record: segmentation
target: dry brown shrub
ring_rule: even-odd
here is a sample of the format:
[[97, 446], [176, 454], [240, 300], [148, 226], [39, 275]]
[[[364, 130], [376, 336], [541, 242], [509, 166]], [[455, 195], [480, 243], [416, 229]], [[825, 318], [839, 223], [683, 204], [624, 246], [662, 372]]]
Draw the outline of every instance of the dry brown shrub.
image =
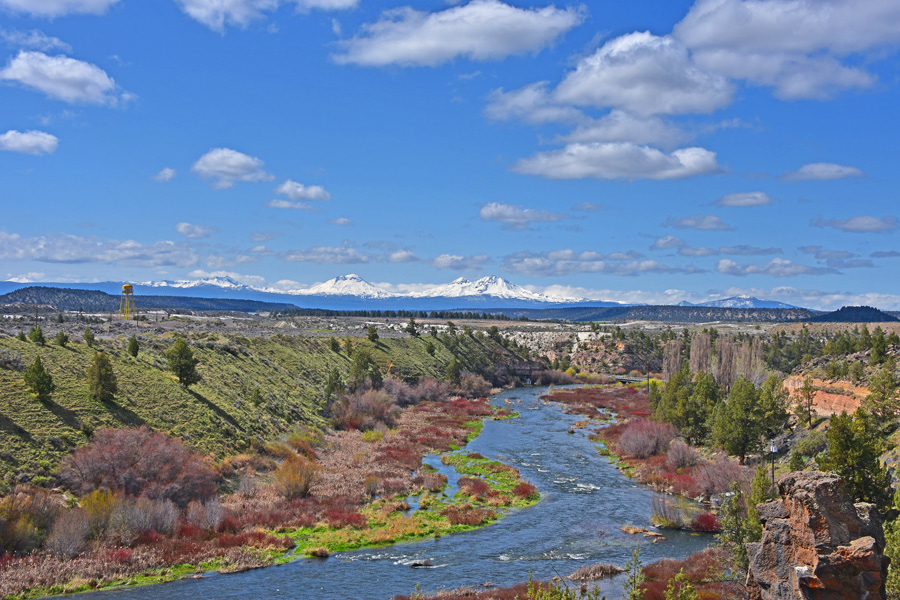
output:
[[681, 440], [675, 440], [670, 443], [667, 453], [666, 459], [669, 466], [674, 469], [681, 469], [695, 465], [699, 459], [696, 450]]
[[310, 489], [315, 481], [319, 470], [318, 466], [311, 461], [297, 455], [291, 455], [273, 472], [273, 480], [277, 489], [286, 499], [303, 498], [309, 495]]
[[77, 507], [72, 509], [63, 511], [59, 514], [50, 531], [45, 547], [47, 551], [63, 558], [70, 559], [80, 554], [83, 550], [91, 528], [90, 520], [87, 514], [83, 509]]

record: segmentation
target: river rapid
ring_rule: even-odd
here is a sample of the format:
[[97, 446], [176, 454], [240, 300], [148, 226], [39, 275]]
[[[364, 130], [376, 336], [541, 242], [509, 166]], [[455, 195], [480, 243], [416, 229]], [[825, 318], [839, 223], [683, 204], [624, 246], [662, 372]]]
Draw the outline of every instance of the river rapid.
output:
[[[145, 587], [103, 591], [79, 595], [83, 599], [124, 600], [152, 599], [191, 600], [211, 598], [258, 598], [386, 600], [397, 594], [426, 593], [468, 585], [494, 584], [507, 585], [525, 581], [531, 572], [536, 580], [564, 576], [581, 567], [603, 562], [624, 566], [638, 542], [641, 546], [641, 558], [644, 565], [663, 557], [682, 558], [715, 542], [713, 536], [674, 531], [661, 532], [668, 538], [655, 544], [639, 535], [628, 535], [619, 529], [624, 523], [650, 528], [652, 490], [623, 476], [597, 450], [583, 429], [567, 432], [578, 416], [565, 414], [560, 405], [539, 400], [547, 387], [509, 389], [493, 397], [493, 404], [520, 412], [520, 418], [485, 422], [482, 434], [465, 448], [518, 468], [526, 480], [536, 485], [543, 498], [536, 506], [512, 511], [492, 525], [470, 532], [382, 548], [338, 553], [327, 559], [300, 560], [284, 565], [226, 575], [209, 574], [204, 577]], [[620, 580], [601, 584], [608, 599], [619, 598]], [[439, 466], [439, 457], [430, 457], [426, 462]], [[409, 566], [427, 561], [428, 567]]]

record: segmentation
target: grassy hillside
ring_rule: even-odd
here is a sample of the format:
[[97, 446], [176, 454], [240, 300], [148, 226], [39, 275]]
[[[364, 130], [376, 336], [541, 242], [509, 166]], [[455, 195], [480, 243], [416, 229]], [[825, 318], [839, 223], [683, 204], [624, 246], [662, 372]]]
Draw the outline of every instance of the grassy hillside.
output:
[[[127, 336], [100, 341], [94, 347], [106, 351], [117, 375], [119, 391], [112, 403], [99, 403], [90, 398], [86, 374], [95, 351], [73, 337], [66, 349], [48, 341], [45, 347], [10, 337], [0, 337], [0, 482], [10, 483], [33, 476], [48, 477], [63, 456], [84, 443], [93, 428], [143, 425], [184, 438], [192, 447], [219, 457], [242, 450], [254, 441], [271, 440], [303, 424], [325, 424], [323, 391], [327, 374], [336, 366], [346, 378], [351, 360], [342, 346], [338, 353], [330, 349], [330, 338], [281, 335], [249, 338], [233, 334], [195, 333], [189, 336], [203, 380], [186, 391], [168, 371], [164, 352], [174, 343], [172, 333], [141, 332], [141, 351], [136, 361], [126, 353]], [[440, 339], [428, 337], [378, 340], [374, 343], [362, 338], [353, 338], [353, 345], [368, 348], [383, 371], [402, 378], [415, 379], [422, 375], [441, 379], [454, 355], [468, 369], [477, 372], [516, 357], [487, 336], [452, 336], [446, 346]], [[42, 403], [26, 390], [20, 365], [29, 366], [39, 353], [57, 388], [50, 402]], [[425, 349], [430, 340], [436, 348], [433, 357]], [[257, 388], [263, 399], [257, 404], [252, 401]], [[44, 332], [49, 341], [56, 331], [52, 329]]]

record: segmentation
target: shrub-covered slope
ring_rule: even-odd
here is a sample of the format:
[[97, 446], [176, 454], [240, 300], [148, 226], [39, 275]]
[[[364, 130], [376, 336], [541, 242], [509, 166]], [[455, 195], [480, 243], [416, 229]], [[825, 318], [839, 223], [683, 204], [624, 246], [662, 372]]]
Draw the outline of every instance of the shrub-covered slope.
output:
[[[303, 424], [322, 425], [327, 421], [324, 394], [327, 375], [336, 367], [346, 381], [351, 361], [342, 343], [340, 351], [331, 350], [330, 338], [280, 335], [251, 338], [211, 333], [191, 334], [189, 339], [203, 380], [185, 390], [168, 370], [164, 353], [173, 343], [172, 333], [156, 334], [146, 330], [139, 332], [141, 347], [137, 360], [127, 354], [128, 337], [98, 341], [92, 349], [70, 332], [73, 341], [63, 348], [50, 341], [56, 331], [50, 329], [46, 347], [9, 337], [0, 337], [0, 477], [6, 484], [36, 476], [48, 477], [64, 455], [86, 442], [91, 431], [99, 427], [146, 426], [183, 438], [191, 447], [220, 457], [245, 448], [255, 440], [270, 440]], [[374, 342], [354, 337], [352, 346], [368, 348], [383, 373], [411, 380], [423, 376], [442, 379], [454, 355], [465, 370], [491, 375], [496, 363], [528, 364], [491, 339], [477, 334], [452, 336], [448, 344], [432, 337], [385, 339]], [[118, 381], [118, 391], [113, 402], [101, 403], [90, 398], [87, 374], [94, 352], [99, 349], [108, 354]], [[57, 388], [49, 402], [43, 403], [25, 389], [23, 367], [31, 364], [39, 353]], [[434, 356], [425, 351], [430, 340], [434, 346]]]

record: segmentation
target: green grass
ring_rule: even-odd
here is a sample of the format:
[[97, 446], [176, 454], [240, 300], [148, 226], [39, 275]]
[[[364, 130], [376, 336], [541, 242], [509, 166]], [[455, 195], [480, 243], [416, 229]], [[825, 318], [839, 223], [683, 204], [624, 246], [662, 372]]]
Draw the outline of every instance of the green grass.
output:
[[[183, 438], [193, 449], [219, 458], [245, 450], [256, 439], [270, 440], [283, 436], [302, 425], [325, 426], [323, 390], [328, 373], [336, 367], [346, 379], [351, 360], [344, 351], [331, 351], [328, 338], [279, 335], [266, 338], [212, 333], [193, 334], [189, 337], [203, 380], [186, 391], [168, 371], [164, 353], [173, 343], [172, 334], [156, 334], [149, 323], [138, 330], [142, 349], [136, 361], [125, 352], [130, 332], [112, 340], [98, 340], [93, 350], [70, 331], [71, 341], [66, 349], [50, 343], [43, 347], [11, 337], [0, 337], [0, 349], [20, 358], [27, 367], [39, 353], [57, 388], [50, 402], [42, 403], [26, 390], [21, 371], [0, 367], [0, 490], [18, 475], [49, 477], [63, 456], [88, 441], [84, 431], [103, 427], [146, 426]], [[374, 343], [354, 337], [354, 347], [367, 347], [383, 371], [411, 381], [423, 376], [441, 379], [454, 354], [439, 340], [424, 336], [417, 338], [381, 339]], [[86, 373], [95, 350], [106, 351], [118, 379], [119, 391], [113, 402], [103, 404], [90, 399]], [[509, 352], [486, 337], [458, 335], [452, 343], [463, 367], [476, 372], [490, 363], [493, 355], [509, 356]], [[259, 406], [250, 401], [256, 388], [263, 394]], [[436, 345], [434, 357], [425, 351], [429, 339]], [[57, 332], [49, 323], [44, 336], [51, 337]]]

